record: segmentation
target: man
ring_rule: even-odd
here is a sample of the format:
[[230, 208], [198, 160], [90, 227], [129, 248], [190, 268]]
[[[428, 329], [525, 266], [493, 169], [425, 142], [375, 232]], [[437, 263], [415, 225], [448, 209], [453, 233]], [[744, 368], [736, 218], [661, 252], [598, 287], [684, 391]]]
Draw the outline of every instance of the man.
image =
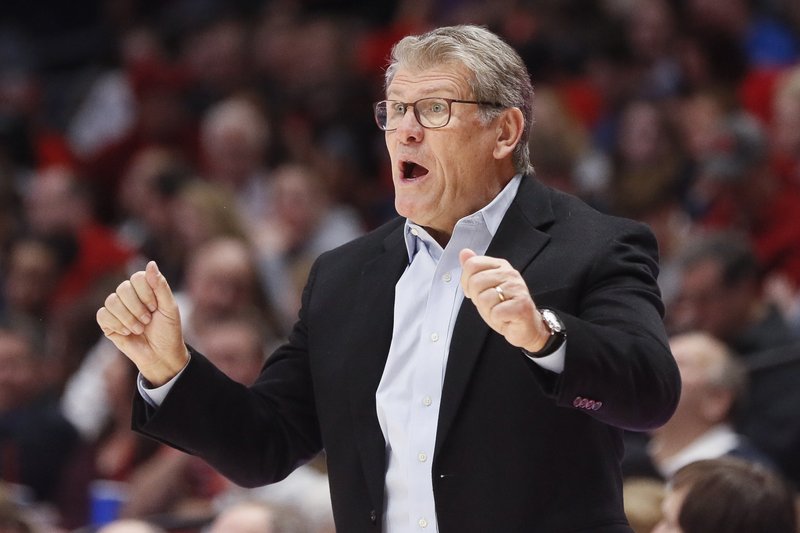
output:
[[800, 482], [800, 456], [797, 451], [800, 440], [800, 420], [795, 413], [800, 391], [796, 385], [800, 375], [800, 342], [776, 307], [763, 298], [761, 282], [763, 267], [759, 262], [752, 247], [746, 240], [729, 233], [711, 233], [690, 244], [680, 254], [680, 287], [677, 298], [667, 314], [671, 326], [676, 332], [694, 330], [710, 333], [727, 345], [748, 368], [749, 382], [747, 401], [737, 420], [737, 429], [774, 461], [785, 476], [794, 482]]
[[768, 458], [753, 446], [744, 436], [737, 434], [732, 425], [735, 412], [745, 393], [747, 386], [747, 371], [743, 364], [732, 355], [724, 343], [703, 332], [693, 332], [674, 336], [670, 340], [670, 346], [679, 368], [682, 384], [681, 397], [675, 413], [667, 423], [653, 432], [649, 448], [650, 457], [661, 475], [667, 480], [681, 467], [693, 461], [716, 458], [728, 455], [772, 466]]
[[695, 330], [704, 331], [723, 341], [740, 356], [747, 358], [762, 351], [789, 345], [796, 341], [790, 328], [776, 308], [764, 300], [761, 289], [761, 267], [750, 245], [735, 234], [723, 233], [710, 233], [689, 244], [680, 255], [680, 278], [678, 295], [669, 313], [672, 329], [676, 332]]
[[0, 481], [30, 488], [30, 496], [37, 502], [53, 503], [57, 496], [57, 488], [62, 481], [65, 468], [78, 443], [78, 436], [75, 430], [60, 413], [56, 401], [42, 376], [48, 374], [47, 362], [35, 346], [35, 341], [24, 332], [0, 326]]
[[621, 428], [651, 429], [669, 419], [679, 396], [679, 376], [667, 343], [656, 282], [656, 242], [642, 225], [601, 215], [575, 199], [541, 185], [532, 178], [526, 143], [531, 124], [531, 80], [519, 56], [495, 35], [479, 27], [457, 26], [403, 39], [395, 46], [386, 77], [386, 100], [375, 105], [376, 121], [385, 132], [400, 218], [355, 241], [320, 256], [309, 275], [299, 318], [287, 343], [271, 356], [255, 385], [249, 389], [225, 379], [204, 357], [184, 345], [176, 306], [167, 283], [153, 262], [120, 285], [98, 312], [99, 326], [140, 368], [147, 401], [136, 402], [135, 425], [142, 432], [198, 454], [240, 484], [255, 485], [276, 481], [324, 447], [327, 456], [336, 529], [344, 532], [629, 531], [622, 508], [620, 472]]

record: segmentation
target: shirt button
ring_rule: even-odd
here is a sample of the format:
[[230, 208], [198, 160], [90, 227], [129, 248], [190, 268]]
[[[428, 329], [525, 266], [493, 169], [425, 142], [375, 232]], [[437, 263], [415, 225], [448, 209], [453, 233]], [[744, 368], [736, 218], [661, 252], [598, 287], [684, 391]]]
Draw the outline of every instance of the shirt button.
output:
[[439, 340], [439, 336], [438, 333], [432, 333], [430, 336], [430, 340], [433, 342], [437, 342]]
[[410, 231], [411, 234], [416, 237], [417, 236], [420, 234], [416, 228], [412, 228]]
[[419, 454], [418, 452], [418, 458], [419, 462], [424, 462], [427, 460], [427, 456], [424, 452], [420, 452]]
[[452, 274], [449, 272], [445, 272], [447, 273], [443, 274], [442, 279], [445, 283], [449, 283], [452, 279]]
[[431, 405], [432, 403], [432, 398], [429, 396], [425, 396], [422, 401], [423, 405], [426, 406], [426, 407]]
[[426, 528], [428, 524], [427, 520], [423, 518], [421, 518], [418, 520], [418, 524], [420, 528]]

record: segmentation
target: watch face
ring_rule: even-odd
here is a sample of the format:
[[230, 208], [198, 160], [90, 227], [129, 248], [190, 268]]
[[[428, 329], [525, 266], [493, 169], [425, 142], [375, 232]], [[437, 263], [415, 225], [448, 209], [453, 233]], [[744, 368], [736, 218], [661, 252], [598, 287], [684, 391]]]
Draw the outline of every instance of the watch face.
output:
[[564, 331], [564, 327], [561, 321], [555, 313], [548, 309], [545, 309], [541, 311], [543, 318], [551, 330], [553, 334], [560, 333]]

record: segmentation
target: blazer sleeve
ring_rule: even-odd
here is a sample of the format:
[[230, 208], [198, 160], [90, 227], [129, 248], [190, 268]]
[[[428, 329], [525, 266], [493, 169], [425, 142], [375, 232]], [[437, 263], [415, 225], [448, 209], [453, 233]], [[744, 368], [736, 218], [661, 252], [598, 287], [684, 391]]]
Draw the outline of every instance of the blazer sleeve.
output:
[[651, 232], [641, 224], [625, 221], [620, 223], [623, 231], [616, 231], [596, 248], [579, 284], [578, 296], [563, 310], [554, 305], [566, 326], [567, 340], [564, 371], [560, 375], [547, 377], [549, 388], [559, 405], [581, 410], [606, 423], [626, 429], [642, 431], [658, 427], [667, 421], [675, 410], [680, 394], [680, 376], [669, 347], [663, 322], [664, 309], [657, 284], [657, 244]]
[[[154, 409], [137, 394], [134, 400], [133, 429], [156, 440], [201, 457], [224, 475], [239, 485], [253, 487], [282, 480], [299, 465], [313, 457], [322, 447], [307, 352], [307, 332], [303, 310], [287, 342], [269, 357], [256, 383], [250, 388], [230, 379], [198, 352], [191, 350], [191, 360], [161, 405]], [[314, 276], [313, 270], [303, 296], [304, 302], [309, 298]]]

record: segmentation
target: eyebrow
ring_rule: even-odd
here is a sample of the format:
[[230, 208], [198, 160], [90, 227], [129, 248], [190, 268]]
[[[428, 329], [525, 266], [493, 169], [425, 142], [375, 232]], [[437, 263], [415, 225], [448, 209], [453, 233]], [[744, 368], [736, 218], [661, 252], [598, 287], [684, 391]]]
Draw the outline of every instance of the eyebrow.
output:
[[[438, 93], [446, 92], [452, 87], [448, 87], [441, 85], [430, 88], [421, 90], [418, 94], [421, 95], [415, 99], [417, 99], [440, 96]], [[387, 91], [386, 99], [401, 99], [404, 97], [397, 95], [397, 91]], [[442, 96], [440, 97], [447, 98], [454, 98], [459, 95], [455, 94], [451, 96]]]

